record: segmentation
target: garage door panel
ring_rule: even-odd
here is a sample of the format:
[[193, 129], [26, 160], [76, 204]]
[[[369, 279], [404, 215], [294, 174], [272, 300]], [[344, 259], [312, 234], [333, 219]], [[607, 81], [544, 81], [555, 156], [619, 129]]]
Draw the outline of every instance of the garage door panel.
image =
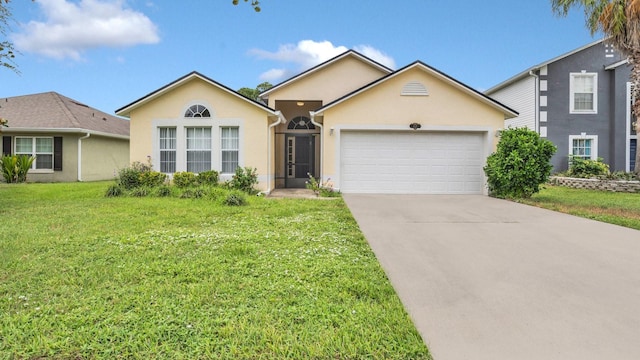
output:
[[482, 133], [438, 133], [416, 132], [407, 133], [395, 132], [346, 132], [341, 133], [341, 191], [346, 192], [400, 193], [437, 193], [482, 194], [484, 179], [482, 168], [484, 161], [484, 137]]

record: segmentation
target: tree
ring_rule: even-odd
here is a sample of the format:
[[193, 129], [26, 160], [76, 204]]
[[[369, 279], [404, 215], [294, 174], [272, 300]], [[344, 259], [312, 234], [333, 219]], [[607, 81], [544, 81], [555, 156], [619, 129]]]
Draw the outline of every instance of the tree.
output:
[[[632, 110], [636, 118], [640, 117], [640, 0], [552, 0], [552, 8], [555, 13], [561, 16], [566, 16], [571, 8], [577, 7], [584, 10], [586, 25], [592, 35], [600, 31], [606, 36], [608, 41], [620, 52], [627, 57], [632, 68], [630, 78], [632, 85], [632, 97], [634, 101], [632, 105]], [[636, 151], [635, 173], [640, 175], [640, 151]], [[640, 122], [636, 120], [635, 125], [636, 133], [640, 134]]]
[[239, 93], [253, 100], [258, 101], [259, 99], [259, 95], [263, 92], [269, 89], [274, 86], [270, 83], [268, 82], [264, 82], [258, 85], [257, 85], [255, 89], [244, 87], [239, 89], [238, 92]]
[[[251, 5], [257, 13], [261, 11], [261, 9], [259, 5], [259, 0], [251, 0]], [[239, 1], [240, 0], [232, 0], [233, 5], [238, 5]], [[244, 0], [244, 2], [249, 2], [249, 0]]]
[[[17, 69], [13, 60], [15, 57], [15, 51], [11, 42], [3, 39], [0, 43], [0, 66], [10, 69], [17, 72]], [[6, 4], [10, 1], [8, 0], [0, 0], [0, 35], [4, 38], [7, 34], [7, 30], [9, 27], [9, 20], [13, 18], [10, 10]]]
[[552, 166], [549, 161], [557, 149], [549, 140], [540, 138], [539, 134], [526, 128], [509, 128], [501, 132], [496, 151], [489, 156], [484, 171], [487, 177], [487, 182], [490, 195], [501, 198], [528, 198], [539, 191], [540, 185], [546, 182], [551, 174]]

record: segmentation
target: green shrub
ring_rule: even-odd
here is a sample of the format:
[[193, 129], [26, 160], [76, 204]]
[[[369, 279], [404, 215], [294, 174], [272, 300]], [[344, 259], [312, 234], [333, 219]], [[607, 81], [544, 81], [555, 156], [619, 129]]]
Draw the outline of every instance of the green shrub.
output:
[[245, 196], [246, 195], [241, 192], [237, 191], [232, 191], [234, 192], [229, 193], [223, 202], [225, 205], [232, 206], [242, 206], [247, 204], [247, 200]]
[[209, 189], [208, 193], [208, 197], [213, 200], [215, 200], [219, 199], [228, 194], [228, 190], [225, 189], [220, 187], [214, 187]]
[[156, 195], [160, 197], [168, 197], [172, 195], [172, 190], [170, 186], [165, 184], [160, 186], [159, 186], [156, 191]]
[[131, 190], [131, 195], [137, 197], [145, 197], [149, 195], [150, 193], [150, 192], [149, 188], [140, 186], [142, 187], [138, 187]]
[[166, 179], [167, 179], [167, 175], [163, 173], [155, 171], [146, 171], [139, 174], [140, 186], [157, 187], [165, 183]]
[[197, 176], [197, 180], [198, 184], [203, 185], [212, 185], [214, 186], [218, 184], [219, 178], [219, 174], [216, 170], [212, 170], [208, 171], [200, 172]]
[[229, 187], [232, 189], [239, 190], [249, 194], [256, 194], [258, 191], [253, 187], [258, 184], [257, 173], [257, 169], [248, 167], [243, 168], [241, 167], [237, 167], [234, 175], [229, 183]]
[[173, 183], [176, 187], [181, 188], [185, 188], [195, 186], [197, 183], [196, 176], [194, 173], [190, 172], [176, 172], [173, 176]]
[[602, 176], [606, 176], [610, 173], [608, 164], [602, 162], [602, 158], [598, 158], [597, 160], [586, 159], [578, 157], [570, 156], [570, 166], [567, 174], [569, 177], [584, 178], [594, 178]]
[[116, 197], [121, 196], [123, 192], [121, 187], [119, 185], [115, 184], [111, 185], [110, 185], [105, 194], [105, 197]]
[[527, 198], [539, 191], [541, 185], [548, 180], [552, 167], [550, 160], [557, 149], [549, 140], [543, 139], [534, 131], [523, 128], [516, 128], [503, 130], [495, 152], [487, 158], [487, 163], [484, 169], [487, 179], [489, 192], [493, 196], [504, 198]]
[[140, 170], [133, 167], [128, 167], [121, 169], [118, 173], [118, 177], [116, 181], [122, 188], [126, 190], [130, 190], [141, 186], [141, 176], [142, 172]]
[[26, 155], [9, 155], [0, 157], [0, 165], [2, 168], [2, 173], [4, 178], [7, 183], [19, 183], [26, 182], [28, 172], [31, 168], [35, 157]]

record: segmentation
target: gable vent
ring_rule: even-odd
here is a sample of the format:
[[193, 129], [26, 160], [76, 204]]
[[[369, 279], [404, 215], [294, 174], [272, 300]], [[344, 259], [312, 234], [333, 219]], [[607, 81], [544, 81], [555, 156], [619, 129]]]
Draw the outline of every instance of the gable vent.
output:
[[405, 84], [402, 89], [401, 95], [406, 96], [427, 96], [428, 94], [426, 87], [421, 83], [417, 81], [412, 81]]

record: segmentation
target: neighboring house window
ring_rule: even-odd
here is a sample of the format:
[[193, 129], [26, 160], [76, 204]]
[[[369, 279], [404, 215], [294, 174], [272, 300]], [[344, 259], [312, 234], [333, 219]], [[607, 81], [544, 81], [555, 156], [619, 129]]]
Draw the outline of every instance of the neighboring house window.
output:
[[159, 128], [159, 138], [160, 142], [159, 146], [160, 152], [160, 171], [164, 173], [172, 173], [176, 172], [176, 150], [177, 146], [176, 128]]
[[236, 127], [221, 127], [221, 173], [234, 173], [239, 163], [239, 129]]
[[597, 73], [570, 73], [570, 113], [587, 113], [592, 114], [597, 113]]
[[32, 165], [31, 169], [36, 170], [53, 170], [53, 157], [54, 149], [52, 137], [15, 137], [15, 154], [20, 155], [35, 156], [36, 158]]
[[578, 136], [569, 136], [569, 147], [570, 145], [569, 154], [573, 156], [584, 159], [597, 160], [597, 136], [593, 135], [582, 135]]
[[191, 117], [211, 117], [209, 111], [205, 106], [201, 105], [194, 105], [190, 107], [189, 108], [185, 113], [184, 117], [190, 118]]
[[195, 173], [211, 170], [211, 128], [200, 127], [186, 128], [186, 147], [187, 159], [186, 163], [187, 167], [187, 171]]

